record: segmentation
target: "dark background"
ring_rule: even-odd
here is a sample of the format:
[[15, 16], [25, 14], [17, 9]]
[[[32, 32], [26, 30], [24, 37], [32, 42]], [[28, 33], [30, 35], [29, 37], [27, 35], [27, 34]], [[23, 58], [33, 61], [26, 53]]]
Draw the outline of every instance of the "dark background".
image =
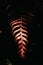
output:
[[[17, 0], [0, 0], [0, 30], [2, 30], [2, 33], [0, 35], [0, 63], [5, 65], [7, 65], [3, 63], [4, 59], [5, 61], [7, 57], [10, 61], [11, 61], [13, 65], [15, 64], [16, 65], [16, 64], [19, 65], [17, 64], [22, 65], [22, 64], [27, 65], [43, 65], [43, 1], [42, 0], [38, 1], [40, 0], [22, 0], [24, 1], [20, 0], [21, 1]], [[10, 23], [10, 20], [19, 18], [20, 17], [24, 14], [25, 16], [27, 12], [28, 13], [31, 12], [34, 16], [33, 15], [32, 20], [30, 20], [32, 23], [32, 27], [30, 24], [30, 35], [31, 33], [30, 42], [30, 47], [27, 48], [30, 49], [31, 49], [31, 54], [28, 50], [27, 56], [26, 54], [27, 58], [23, 59], [21, 59], [17, 54], [17, 47], [15, 43], [14, 44], [14, 40], [11, 35], [11, 31], [9, 23]], [[11, 5], [9, 8], [8, 5]], [[8, 14], [11, 13], [11, 15]], [[28, 25], [29, 27], [29, 24]]]

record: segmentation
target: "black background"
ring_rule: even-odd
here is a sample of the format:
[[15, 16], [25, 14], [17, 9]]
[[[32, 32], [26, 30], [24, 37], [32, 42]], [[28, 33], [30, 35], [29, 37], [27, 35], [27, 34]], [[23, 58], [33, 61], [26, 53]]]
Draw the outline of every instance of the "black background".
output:
[[[4, 59], [5, 61], [7, 57], [10, 61], [11, 61], [13, 65], [17, 65], [15, 64], [19, 65], [17, 64], [21, 65], [23, 64], [26, 65], [43, 65], [43, 1], [42, 0], [38, 1], [40, 0], [28, 0], [30, 1], [26, 0], [21, 1], [23, 0], [18, 1], [20, 0], [9, 0], [11, 1], [7, 0], [0, 0], [0, 30], [2, 30], [2, 33], [0, 35], [0, 63], [5, 65], [7, 65], [3, 63]], [[31, 53], [30, 54], [28, 50], [27, 57], [28, 58], [22, 59], [17, 55], [17, 47], [15, 43], [14, 44], [14, 40], [11, 35], [11, 31], [9, 23], [10, 23], [10, 20], [19, 18], [21, 16], [24, 14], [29, 13], [29, 12], [33, 13], [34, 16], [33, 17], [31, 21], [32, 22], [32, 26], [30, 26], [31, 34], [31, 36], [30, 41], [31, 39], [30, 44]], [[8, 9], [5, 8], [8, 6], [8, 5], [9, 4], [12, 6]], [[9, 16], [8, 16], [11, 11], [13, 13]]]

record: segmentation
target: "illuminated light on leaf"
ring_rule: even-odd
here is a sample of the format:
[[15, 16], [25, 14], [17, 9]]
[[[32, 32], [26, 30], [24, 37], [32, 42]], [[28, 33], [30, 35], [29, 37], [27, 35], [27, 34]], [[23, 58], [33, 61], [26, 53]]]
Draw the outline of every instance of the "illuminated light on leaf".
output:
[[17, 42], [18, 46], [18, 53], [22, 59], [23, 58], [24, 58], [26, 54], [27, 48], [26, 47], [29, 41], [28, 38], [29, 38], [28, 33], [29, 32], [26, 25], [28, 24], [28, 20], [24, 18], [19, 18], [19, 19], [11, 21], [10, 24], [12, 30], [11, 31], [12, 35], [14, 38], [15, 42]]
[[2, 30], [0, 30], [0, 35], [2, 32]]

